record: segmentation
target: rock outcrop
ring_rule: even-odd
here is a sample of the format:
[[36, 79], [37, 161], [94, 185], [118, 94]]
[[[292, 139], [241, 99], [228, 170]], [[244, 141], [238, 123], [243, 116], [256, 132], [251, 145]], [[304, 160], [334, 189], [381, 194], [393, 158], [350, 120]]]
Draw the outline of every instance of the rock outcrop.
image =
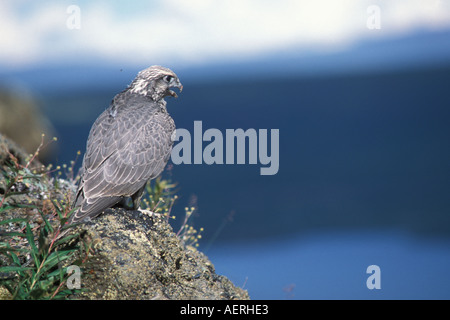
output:
[[216, 274], [213, 265], [204, 254], [194, 248], [184, 246], [174, 232], [164, 216], [147, 211], [132, 211], [119, 208], [107, 210], [93, 222], [83, 227], [92, 244], [92, 252], [84, 265], [84, 274], [82, 278], [82, 282], [87, 290], [79, 298], [96, 299], [226, 299], [249, 299], [247, 292], [234, 286], [227, 278]]
[[[166, 217], [144, 210], [134, 211], [121, 208], [113, 208], [106, 211], [91, 222], [74, 227], [69, 233], [67, 243], [59, 244], [63, 247], [81, 248], [69, 260], [59, 264], [59, 268], [73, 264], [79, 266], [81, 271], [80, 283], [82, 290], [66, 297], [70, 299], [249, 299], [248, 292], [235, 286], [225, 277], [216, 274], [213, 265], [206, 256], [195, 248], [185, 245], [173, 231]], [[26, 220], [35, 240], [35, 247], [49, 249], [49, 242], [54, 235], [50, 234], [46, 244], [42, 239], [42, 229], [50, 224], [55, 231], [60, 224], [55, 206], [70, 208], [70, 201], [73, 197], [75, 186], [73, 181], [52, 177], [45, 173], [32, 173], [25, 167], [27, 154], [12, 142], [0, 134], [0, 222], [9, 219], [15, 219], [8, 223], [0, 224], [0, 235], [24, 233], [24, 220]], [[6, 246], [18, 249], [15, 264], [30, 267], [34, 260], [26, 253], [28, 244], [25, 234], [11, 239]], [[14, 279], [14, 272], [0, 272], [0, 298], [11, 297], [2, 285], [2, 281]], [[7, 266], [13, 262], [0, 249], [0, 267]], [[16, 178], [22, 171], [31, 176], [26, 178]], [[61, 282], [53, 296], [67, 285]], [[12, 169], [11, 166], [21, 167], [21, 171]], [[42, 168], [36, 160], [35, 167]], [[11, 153], [17, 160], [11, 161]], [[78, 235], [70, 239], [70, 233]], [[52, 297], [51, 292], [47, 297]], [[11, 176], [14, 172], [15, 178]]]

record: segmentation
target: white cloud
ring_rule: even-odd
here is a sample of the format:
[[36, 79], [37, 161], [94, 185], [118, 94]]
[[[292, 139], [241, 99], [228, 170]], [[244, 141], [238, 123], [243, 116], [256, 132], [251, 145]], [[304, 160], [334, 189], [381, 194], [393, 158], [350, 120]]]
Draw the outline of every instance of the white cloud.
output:
[[307, 1], [291, 0], [281, 1], [259, 0], [234, 0], [224, 1], [202, 0], [166, 0], [149, 4], [145, 1], [101, 2], [79, 1], [81, 29], [68, 29], [66, 25], [69, 15], [66, 11], [73, 1], [52, 1], [41, 4], [25, 1], [3, 0], [0, 4], [0, 65], [19, 66], [45, 61], [51, 61], [93, 56], [104, 59], [118, 60], [134, 64], [153, 62], [162, 63], [175, 60], [180, 62], [199, 63], [216, 59], [239, 59], [269, 52], [303, 48], [307, 50], [333, 50], [343, 48], [360, 39], [373, 36], [375, 31], [366, 29], [367, 7], [379, 3], [381, 18], [381, 28], [377, 35], [386, 36], [407, 32], [420, 28], [441, 29], [450, 27], [450, 4], [439, 0], [409, 0], [383, 1], [325, 0]]

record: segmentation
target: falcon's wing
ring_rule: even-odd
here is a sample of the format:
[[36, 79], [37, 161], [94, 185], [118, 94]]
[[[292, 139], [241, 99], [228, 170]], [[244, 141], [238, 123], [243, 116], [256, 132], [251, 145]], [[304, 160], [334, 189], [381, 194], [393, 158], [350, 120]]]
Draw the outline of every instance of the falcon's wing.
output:
[[84, 171], [78, 194], [80, 198], [76, 203], [81, 207], [74, 215], [71, 222], [79, 221], [87, 217], [94, 217], [99, 214], [105, 209], [112, 206], [121, 200], [123, 196], [131, 196], [141, 188], [148, 180], [157, 176], [162, 172], [169, 158], [173, 142], [170, 137], [175, 127], [173, 121], [167, 113], [161, 112], [155, 112], [154, 108], [146, 106], [130, 112], [113, 114], [109, 108], [97, 119], [89, 135], [86, 152], [83, 162]]

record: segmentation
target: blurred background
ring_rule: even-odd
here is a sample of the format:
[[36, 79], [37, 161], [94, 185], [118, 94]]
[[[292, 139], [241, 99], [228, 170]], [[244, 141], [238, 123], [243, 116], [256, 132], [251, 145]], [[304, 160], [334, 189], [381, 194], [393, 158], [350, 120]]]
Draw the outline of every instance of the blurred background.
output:
[[[125, 88], [140, 70], [154, 64], [164, 65], [175, 71], [185, 87], [178, 99], [168, 101], [168, 108], [178, 127], [187, 129], [193, 134], [193, 121], [202, 121], [203, 129], [280, 129], [279, 173], [271, 176], [259, 175], [259, 165], [169, 165], [164, 175], [178, 183], [179, 200], [172, 213], [181, 219], [185, 206], [196, 206], [194, 225], [205, 229], [199, 249], [208, 255], [217, 271], [248, 291], [252, 299], [450, 299], [450, 110], [450, 2], [437, 0], [353, 1], [347, 0], [293, 1], [212, 1], [208, 0], [124, 1], [31, 1], [5, 0], [0, 3], [0, 131], [33, 151], [39, 144], [42, 132], [59, 138], [42, 158], [46, 162], [61, 166], [75, 159], [78, 149], [83, 153], [90, 127], [114, 96]], [[369, 265], [379, 265], [381, 272], [381, 289], [369, 290], [366, 285]]]

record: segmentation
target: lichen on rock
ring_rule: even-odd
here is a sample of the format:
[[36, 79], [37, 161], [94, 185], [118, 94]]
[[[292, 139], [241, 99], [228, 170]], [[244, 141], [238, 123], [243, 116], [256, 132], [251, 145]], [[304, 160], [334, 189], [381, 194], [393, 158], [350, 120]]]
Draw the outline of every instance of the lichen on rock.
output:
[[184, 247], [180, 240], [175, 234], [164, 216], [145, 211], [134, 211], [118, 208], [107, 210], [93, 222], [82, 227], [91, 235], [95, 234], [97, 239], [92, 247], [92, 254], [84, 264], [84, 273], [82, 277], [82, 282], [86, 291], [80, 294], [78, 298], [95, 299], [250, 299], [246, 291], [236, 287], [225, 277], [217, 275], [213, 265], [204, 254], [194, 248]]

